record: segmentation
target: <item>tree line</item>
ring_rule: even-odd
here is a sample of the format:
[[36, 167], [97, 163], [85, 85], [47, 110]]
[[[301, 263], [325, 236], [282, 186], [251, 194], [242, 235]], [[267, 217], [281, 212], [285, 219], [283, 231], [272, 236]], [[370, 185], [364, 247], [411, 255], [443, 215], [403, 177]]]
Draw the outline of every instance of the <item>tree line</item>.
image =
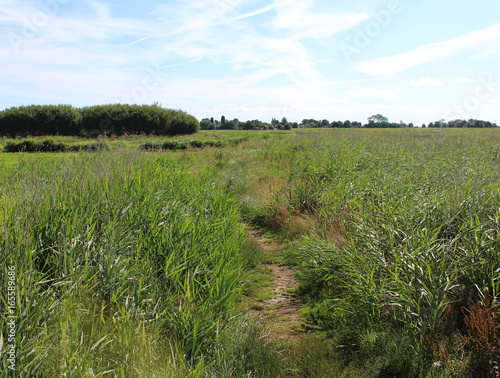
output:
[[[434, 122], [430, 122], [426, 127], [433, 128], [489, 128], [498, 127], [497, 123], [494, 123], [487, 121], [472, 119], [467, 120], [454, 120], [447, 122], [443, 120], [438, 121]], [[422, 126], [425, 127], [425, 125]]]
[[[415, 127], [413, 123], [405, 123], [401, 121], [397, 123], [393, 122], [389, 122], [388, 118], [380, 114], [376, 114], [367, 119], [367, 123], [363, 124], [360, 122], [347, 120], [345, 121], [335, 121], [331, 122], [326, 119], [317, 120], [315, 119], [303, 119], [300, 123], [294, 122], [288, 122], [287, 118], [283, 117], [281, 121], [273, 118], [270, 123], [260, 121], [256, 120], [241, 122], [237, 119], [227, 120], [223, 115], [220, 121], [213, 118], [203, 118], [200, 124], [201, 130], [288, 130], [296, 128], [411, 128]], [[424, 124], [420, 127], [427, 128], [445, 127], [448, 128], [485, 128], [498, 127], [496, 123], [485, 121], [471, 119], [469, 120], [455, 120], [447, 122], [443, 120], [428, 123], [428, 125]]]
[[200, 129], [199, 120], [183, 111], [164, 108], [157, 104], [145, 105], [109, 104], [78, 108], [68, 105], [36, 105], [13, 107], [0, 112], [0, 136], [13, 137], [42, 136], [47, 135], [92, 137], [113, 135], [118, 136], [132, 134], [168, 135], [189, 134], [196, 133]]

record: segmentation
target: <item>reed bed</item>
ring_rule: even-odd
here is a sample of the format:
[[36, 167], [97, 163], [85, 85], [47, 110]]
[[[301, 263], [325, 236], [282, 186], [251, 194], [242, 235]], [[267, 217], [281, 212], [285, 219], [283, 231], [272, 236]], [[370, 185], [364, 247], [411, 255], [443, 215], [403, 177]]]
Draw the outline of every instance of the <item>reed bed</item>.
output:
[[368, 375], [412, 376], [477, 374], [486, 376], [498, 374], [500, 262], [500, 140], [496, 131], [403, 130], [385, 131], [352, 130], [348, 132], [299, 134], [288, 142], [272, 143], [260, 151], [260, 159], [271, 165], [283, 184], [271, 190], [271, 199], [266, 206], [266, 217], [257, 219], [287, 240], [294, 240], [289, 246], [289, 262], [297, 265], [301, 296], [309, 303], [309, 321], [326, 332], [335, 349], [340, 351], [346, 366], [355, 366]]
[[[186, 168], [170, 156], [136, 152], [81, 154], [63, 160], [39, 162], [20, 158], [12, 172], [2, 177], [0, 260], [2, 282], [7, 282], [8, 267], [14, 266], [16, 271], [16, 320], [17, 374], [24, 376], [64, 376], [68, 375], [99, 376], [107, 374], [118, 376], [183, 376], [195, 373], [203, 363], [203, 355], [212, 348], [235, 312], [235, 304], [241, 288], [242, 259], [238, 251], [243, 237], [234, 195], [219, 188], [210, 176], [201, 172], [196, 177], [184, 174]], [[2, 354], [3, 375], [7, 374], [6, 354]], [[6, 316], [3, 312], [1, 328], [5, 329]]]

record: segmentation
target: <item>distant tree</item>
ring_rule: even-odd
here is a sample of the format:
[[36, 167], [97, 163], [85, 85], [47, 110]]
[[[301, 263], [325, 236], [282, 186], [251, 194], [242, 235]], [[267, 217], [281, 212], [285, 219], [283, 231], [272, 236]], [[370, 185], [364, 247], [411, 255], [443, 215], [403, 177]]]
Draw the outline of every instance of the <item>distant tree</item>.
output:
[[303, 119], [301, 123], [301, 124], [303, 127], [312, 128], [317, 128], [321, 123], [321, 122], [314, 119]]
[[212, 130], [214, 127], [213, 123], [211, 123], [209, 119], [205, 118], [200, 122], [200, 126], [201, 130]]
[[242, 129], [245, 130], [254, 130], [255, 128], [255, 126], [252, 121], [247, 121], [243, 124]]
[[370, 124], [370, 120], [371, 121], [375, 123], [388, 123], [388, 118], [380, 114], [375, 114], [377, 115], [373, 115], [367, 119]]
[[288, 122], [286, 117], [283, 117], [281, 121], [281, 125], [285, 126]]
[[239, 128], [239, 121], [236, 119], [232, 120], [224, 120], [224, 121], [223, 125], [221, 121], [221, 124], [220, 129], [231, 130], [235, 130]]
[[448, 127], [454, 128], [458, 128], [467, 127], [467, 121], [458, 119], [456, 120], [452, 120], [448, 122]]
[[414, 125], [411, 121], [408, 125], [408, 127], [413, 128], [414, 128]]
[[426, 124], [424, 124], [426, 123], [422, 124], [421, 128], [422, 126], [422, 128], [426, 128]]
[[352, 124], [351, 126], [351, 122], [350, 120], [346, 120], [343, 124], [345, 128], [351, 128]]
[[444, 121], [446, 120], [442, 119], [434, 123], [434, 126], [436, 127], [445, 128], [443, 127], [448, 127], [448, 124]]
[[221, 125], [224, 125], [226, 122], [225, 116], [223, 115], [222, 114], [221, 121]]
[[330, 123], [329, 122], [327, 119], [323, 119], [321, 122], [322, 127], [328, 127]]

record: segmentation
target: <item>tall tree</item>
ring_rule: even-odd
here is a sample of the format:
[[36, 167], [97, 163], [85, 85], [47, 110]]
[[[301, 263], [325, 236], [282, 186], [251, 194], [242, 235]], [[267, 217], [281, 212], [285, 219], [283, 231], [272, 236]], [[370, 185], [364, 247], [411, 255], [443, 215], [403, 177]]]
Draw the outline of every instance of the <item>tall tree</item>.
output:
[[372, 116], [368, 118], [368, 122], [373, 121], [371, 122], [378, 123], [388, 123], [388, 118], [380, 114], [375, 114], [377, 115], [372, 115]]

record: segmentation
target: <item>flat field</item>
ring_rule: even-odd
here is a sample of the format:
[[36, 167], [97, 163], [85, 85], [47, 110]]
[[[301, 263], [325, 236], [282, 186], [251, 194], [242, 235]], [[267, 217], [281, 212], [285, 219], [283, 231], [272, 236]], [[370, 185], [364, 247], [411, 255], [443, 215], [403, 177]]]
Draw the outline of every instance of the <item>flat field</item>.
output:
[[[0, 280], [2, 284], [1, 349], [16, 347], [15, 367], [17, 376], [227, 377], [256, 377], [497, 376], [499, 367], [500, 211], [500, 134], [498, 130], [404, 129], [294, 130], [283, 132], [213, 131], [177, 138], [125, 137], [102, 141], [111, 147], [95, 152], [34, 153], [0, 153]], [[276, 336], [276, 321], [265, 310], [261, 317], [248, 317], [250, 303], [263, 299], [270, 280], [262, 268], [262, 262], [292, 267], [297, 284], [288, 291], [300, 302], [301, 324], [287, 340]], [[250, 239], [249, 230], [257, 231], [279, 246], [270, 253]], [[2, 353], [2, 376], [9, 374], [10, 354]], [[154, 148], [173, 141], [183, 148], [168, 150]], [[84, 144], [84, 140], [53, 138], [67, 144]]]

